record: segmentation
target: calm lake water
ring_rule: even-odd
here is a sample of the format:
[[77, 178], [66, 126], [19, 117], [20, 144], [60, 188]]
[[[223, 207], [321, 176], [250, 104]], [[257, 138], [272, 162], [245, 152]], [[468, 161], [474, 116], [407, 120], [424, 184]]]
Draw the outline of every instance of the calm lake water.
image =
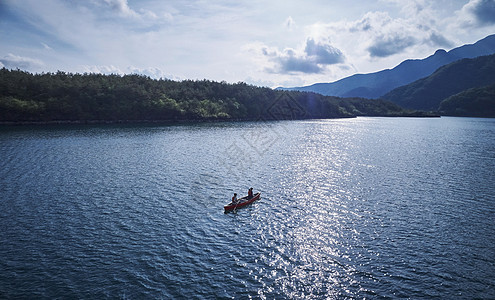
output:
[[[449, 118], [418, 119], [410, 118], [355, 118], [357, 119], [196, 124], [192, 125], [141, 125], [10, 127], [0, 129], [0, 298], [124, 298], [128, 299], [159, 298], [167, 299], [226, 298], [294, 299], [309, 298], [495, 298], [495, 119]], [[235, 213], [224, 214], [223, 207], [234, 192], [245, 195], [249, 187], [262, 192], [262, 199]]]

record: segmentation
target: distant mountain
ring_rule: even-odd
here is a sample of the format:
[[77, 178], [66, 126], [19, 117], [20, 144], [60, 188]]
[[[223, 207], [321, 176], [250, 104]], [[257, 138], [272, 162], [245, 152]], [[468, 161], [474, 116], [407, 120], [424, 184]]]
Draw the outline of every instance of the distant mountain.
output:
[[285, 90], [290, 90], [309, 91], [331, 96], [350, 97], [378, 98], [397, 87], [408, 84], [422, 78], [430, 75], [440, 67], [464, 58], [474, 58], [479, 56], [495, 54], [495, 35], [491, 35], [473, 44], [465, 45], [451, 50], [447, 52], [444, 50], [438, 50], [432, 55], [424, 59], [406, 60], [401, 63], [393, 69], [388, 69], [373, 73], [365, 74], [358, 74], [330, 83], [319, 83], [308, 86], [289, 88], [279, 88]]
[[488, 86], [470, 89], [449, 97], [441, 102], [439, 109], [442, 115], [455, 116], [485, 117], [495, 117], [495, 83]]
[[[381, 97], [381, 98], [395, 103], [405, 108], [431, 111], [435, 111], [439, 110], [440, 103], [447, 98], [472, 88], [477, 88], [493, 84], [495, 83], [495, 54], [487, 56], [482, 56], [472, 59], [463, 59], [440, 68], [431, 75], [416, 81], [408, 85], [402, 86], [393, 90]], [[456, 110], [452, 105], [454, 100], [450, 99], [450, 104], [445, 104], [444, 109], [451, 111]], [[473, 93], [461, 95], [464, 98]], [[468, 100], [463, 100], [464, 103]]]

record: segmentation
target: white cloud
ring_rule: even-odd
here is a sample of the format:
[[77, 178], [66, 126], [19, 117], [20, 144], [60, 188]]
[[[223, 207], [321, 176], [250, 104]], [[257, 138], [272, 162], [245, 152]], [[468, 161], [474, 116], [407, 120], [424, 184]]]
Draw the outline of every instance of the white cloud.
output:
[[1, 59], [0, 58], [0, 63], [1, 63], [3, 67], [10, 69], [20, 69], [28, 71], [38, 71], [42, 66], [43, 68], [44, 64], [41, 60], [32, 58], [15, 55], [11, 53], [9, 53]]
[[382, 12], [369, 12], [362, 19], [350, 24], [349, 34], [357, 36], [362, 41], [367, 41], [364, 43], [359, 43], [356, 47], [363, 47], [371, 58], [376, 57], [386, 57], [403, 52], [420, 41], [423, 33], [419, 30], [417, 24], [410, 19], [396, 18], [392, 18], [388, 13]]
[[328, 65], [336, 64], [344, 62], [344, 55], [340, 50], [335, 47], [331, 45], [329, 41], [325, 42], [316, 42], [314, 39], [310, 38], [306, 42], [305, 53], [307, 58], [317, 64]]
[[446, 37], [438, 32], [434, 31], [431, 31], [429, 36], [425, 41], [429, 44], [434, 47], [439, 47], [452, 48], [454, 45], [454, 43], [446, 38]]
[[410, 18], [391, 17], [388, 12], [368, 12], [360, 19], [353, 21], [342, 21], [330, 23], [318, 23], [311, 26], [309, 32], [314, 36], [330, 36], [337, 47], [343, 51], [353, 64], [360, 64], [363, 60], [374, 61], [377, 59], [400, 56], [406, 56], [416, 53], [423, 53], [427, 54], [433, 50], [431, 48], [452, 46], [452, 42], [437, 30], [429, 7], [422, 4], [422, 1], [416, 1], [410, 4], [411, 9], [419, 13], [419, 15], [413, 16], [408, 14]]
[[93, 65], [94, 66], [84, 65], [86, 66], [82, 66], [84, 71], [85, 72], [89, 73], [93, 73], [112, 74], [123, 75], [124, 73], [121, 69], [115, 66], [111, 65], [103, 65], [99, 66]]
[[371, 45], [366, 49], [371, 57], [386, 57], [401, 52], [405, 49], [413, 45], [417, 42], [415, 38], [411, 35], [403, 34], [399, 32], [393, 32], [395, 33], [384, 35], [378, 36], [373, 40]]
[[[330, 82], [352, 74], [356, 72], [363, 73], [374, 72], [387, 68], [391, 68], [397, 65], [405, 59], [423, 58], [432, 54], [439, 48], [445, 48], [449, 49], [459, 44], [453, 42], [452, 35], [445, 31], [445, 23], [438, 22], [436, 4], [421, 0], [415, 1], [383, 0], [385, 6], [395, 6], [398, 10], [376, 11], [369, 11], [359, 18], [348, 20], [343, 18], [332, 22], [317, 22], [306, 26], [305, 38], [308, 51], [303, 51], [302, 47], [288, 48], [281, 51], [274, 47], [270, 48], [263, 45], [268, 51], [264, 54], [268, 61], [264, 64], [270, 66], [265, 70], [280, 75], [287, 71], [294, 79], [301, 78], [308, 84], [319, 82]], [[335, 64], [317, 64], [317, 59], [309, 57], [311, 41], [322, 41], [331, 39], [332, 43], [325, 43], [338, 50], [342, 55], [335, 57], [346, 58]], [[333, 53], [329, 49], [328, 53]]]
[[405, 0], [407, 1], [401, 0], [380, 0], [380, 2], [389, 3], [393, 4], [400, 8], [401, 13], [407, 18], [411, 18], [418, 17], [418, 15], [422, 14], [424, 11], [428, 9], [428, 5], [426, 4], [425, 0]]
[[167, 74], [160, 69], [155, 67], [144, 68], [134, 67], [128, 67], [127, 69], [128, 73], [144, 75], [154, 79], [165, 79], [180, 80], [182, 79], [178, 77], [170, 74]]
[[45, 43], [42, 42], [41, 44], [45, 50], [53, 50], [50, 46]]
[[[146, 9], [142, 9], [142, 8], [137, 11], [130, 8], [127, 0], [103, 0], [103, 3], [114, 12], [118, 15], [122, 17], [145, 20], [156, 20], [160, 18], [152, 11]], [[164, 19], [170, 19], [171, 15], [169, 14], [164, 14]]]
[[136, 12], [129, 8], [127, 1], [128, 0], [103, 0], [111, 9], [120, 14], [124, 16], [131, 16], [133, 17], [138, 15]]
[[181, 78], [170, 74], [167, 74], [162, 70], [156, 67], [142, 68], [137, 67], [133, 66], [129, 66], [123, 69], [113, 65], [82, 65], [82, 72], [89, 73], [114, 74], [120, 75], [131, 74], [138, 74], [147, 76], [154, 79], [164, 79], [181, 80]]
[[465, 24], [472, 26], [482, 26], [491, 25], [495, 24], [495, 0], [471, 0], [465, 5], [464, 5], [460, 13], [461, 17]]
[[305, 73], [309, 74], [316, 73], [321, 73], [325, 71], [326, 66], [336, 64], [343, 63], [345, 58], [342, 52], [328, 42], [316, 41], [312, 38], [308, 38], [303, 46], [298, 49], [286, 48], [281, 51], [276, 48], [271, 48], [263, 44], [253, 45], [253, 50], [268, 60], [263, 65], [270, 65], [264, 69], [268, 72], [280, 74], [291, 73]]

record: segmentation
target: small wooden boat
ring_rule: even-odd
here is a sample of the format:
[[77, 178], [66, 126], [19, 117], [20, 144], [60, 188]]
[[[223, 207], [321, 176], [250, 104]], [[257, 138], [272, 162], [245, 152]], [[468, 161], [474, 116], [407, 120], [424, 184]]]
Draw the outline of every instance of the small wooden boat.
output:
[[225, 212], [226, 213], [234, 210], [248, 205], [259, 199], [261, 194], [259, 191], [258, 193], [254, 194], [252, 198], [248, 198], [248, 196], [247, 196], [240, 198], [237, 204], [233, 204], [231, 201], [228, 205], [224, 206]]

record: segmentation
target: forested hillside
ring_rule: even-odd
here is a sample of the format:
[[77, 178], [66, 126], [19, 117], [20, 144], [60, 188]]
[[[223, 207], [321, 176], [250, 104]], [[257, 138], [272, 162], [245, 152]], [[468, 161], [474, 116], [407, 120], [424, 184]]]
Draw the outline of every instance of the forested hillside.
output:
[[279, 91], [248, 85], [244, 83], [231, 84], [206, 80], [190, 81], [155, 80], [141, 75], [127, 75], [75, 74], [60, 72], [55, 73], [33, 74], [18, 70], [10, 70], [3, 68], [0, 72], [0, 121], [5, 122], [103, 121], [155, 121], [194, 120], [255, 120], [354, 117], [359, 115], [392, 116], [414, 115], [414, 112], [406, 112], [396, 105], [389, 102], [355, 98], [351, 99], [324, 96], [312, 93]]
[[450, 97], [441, 102], [439, 110], [442, 115], [457, 116], [486, 117], [495, 117], [495, 84], [478, 88], [472, 88]]
[[464, 59], [442, 67], [429, 76], [414, 82], [408, 85], [397, 88], [383, 96], [382, 99], [391, 101], [405, 108], [437, 111], [442, 101], [449, 97], [472, 88], [476, 88], [486, 86], [495, 83], [495, 54], [493, 55], [483, 56], [472, 59]]

